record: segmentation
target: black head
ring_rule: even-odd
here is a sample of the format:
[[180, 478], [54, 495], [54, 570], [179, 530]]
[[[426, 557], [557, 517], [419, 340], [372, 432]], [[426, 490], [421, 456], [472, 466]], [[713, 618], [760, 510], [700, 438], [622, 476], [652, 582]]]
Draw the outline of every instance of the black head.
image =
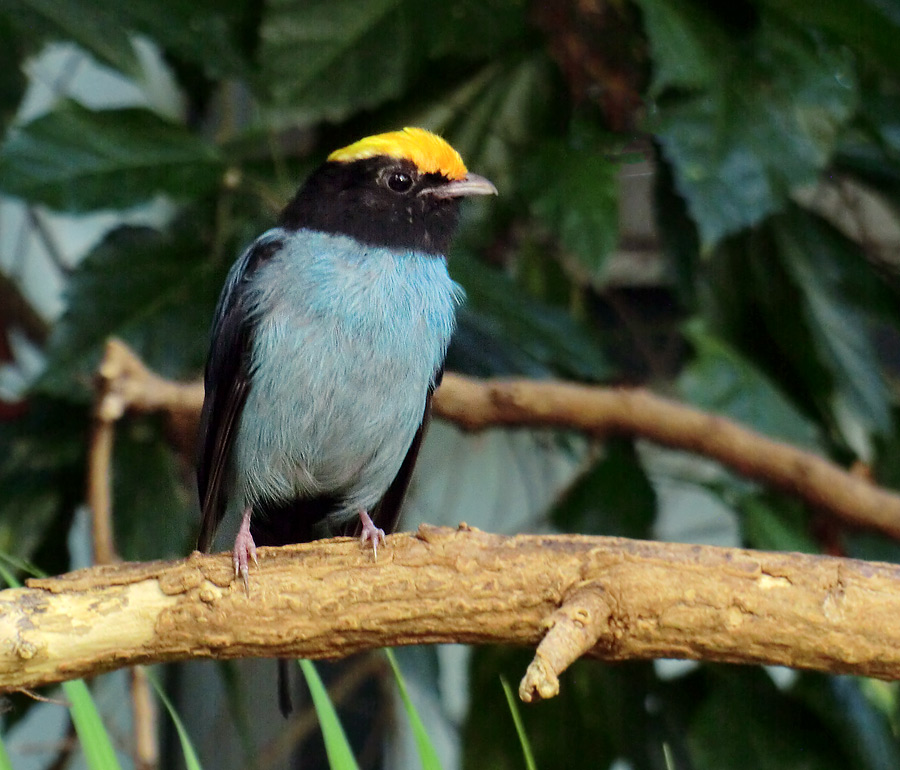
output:
[[496, 193], [496, 189], [487, 180], [472, 173], [454, 181], [437, 172], [423, 173], [412, 160], [380, 155], [351, 161], [327, 161], [310, 176], [282, 213], [280, 225], [289, 229], [307, 228], [350, 236], [366, 244], [402, 249], [413, 249], [438, 255], [446, 254], [458, 223], [460, 198], [468, 195]]

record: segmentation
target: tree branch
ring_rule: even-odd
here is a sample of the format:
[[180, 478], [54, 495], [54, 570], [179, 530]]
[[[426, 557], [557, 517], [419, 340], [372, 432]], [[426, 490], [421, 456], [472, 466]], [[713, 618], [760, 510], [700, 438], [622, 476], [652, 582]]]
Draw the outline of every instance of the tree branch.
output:
[[[550, 381], [512, 380], [482, 381], [447, 372], [433, 400], [434, 414], [469, 431], [495, 426], [531, 426], [573, 429], [598, 437], [616, 434], [638, 436], [668, 447], [693, 452], [713, 459], [743, 476], [776, 487], [852, 525], [876, 529], [900, 540], [900, 497], [850, 473], [821, 457], [769, 438], [718, 415], [707, 413], [663, 398], [643, 389], [597, 387]], [[162, 411], [169, 415], [183, 441], [189, 443], [196, 432], [196, 424], [203, 399], [203, 383], [179, 384], [154, 375], [123, 343], [111, 339], [100, 372], [106, 407], [116, 418], [129, 409], [137, 411]]]
[[289, 657], [330, 658], [388, 645], [458, 642], [540, 646], [519, 690], [525, 699], [555, 695], [560, 673], [581, 654], [612, 661], [667, 657], [743, 663], [763, 663], [892, 679], [900, 677], [900, 566], [838, 558], [581, 536], [497, 536], [461, 526], [459, 530], [422, 526], [417, 533], [392, 535], [378, 563], [355, 540], [344, 538], [259, 551], [260, 568], [251, 574], [251, 596], [235, 580], [229, 554], [193, 555], [177, 562], [106, 564], [55, 578], [31, 580], [27, 588], [0, 591], [0, 690], [28, 688], [132, 665], [196, 658]]
[[491, 426], [546, 426], [575, 429], [597, 437], [616, 434], [637, 436], [671, 448], [692, 452], [716, 460], [740, 475], [776, 487], [852, 525], [876, 529], [900, 540], [900, 496], [848, 472], [822, 457], [769, 438], [721, 416], [670, 401], [641, 388], [604, 388], [557, 382], [517, 381], [480, 381], [455, 375], [447, 375], [434, 400], [436, 414], [471, 431]]

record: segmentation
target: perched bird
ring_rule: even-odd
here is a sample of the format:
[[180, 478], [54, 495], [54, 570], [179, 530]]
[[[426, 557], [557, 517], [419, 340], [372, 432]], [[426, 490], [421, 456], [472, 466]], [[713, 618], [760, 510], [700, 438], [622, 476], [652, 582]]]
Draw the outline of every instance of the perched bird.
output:
[[432, 394], [439, 382], [462, 291], [448, 275], [445, 257], [458, 222], [460, 198], [498, 192], [487, 179], [468, 172], [459, 154], [442, 138], [416, 127], [366, 138], [334, 152], [305, 182], [281, 214], [279, 225], [260, 236], [232, 266], [216, 309], [207, 364], [199, 446], [198, 483], [202, 512], [198, 549], [209, 551], [217, 528], [228, 510], [241, 516], [233, 551], [234, 570], [247, 587], [249, 563], [256, 560], [256, 546], [295, 543], [332, 535], [356, 533], [375, 550], [385, 533], [394, 529], [428, 419]]

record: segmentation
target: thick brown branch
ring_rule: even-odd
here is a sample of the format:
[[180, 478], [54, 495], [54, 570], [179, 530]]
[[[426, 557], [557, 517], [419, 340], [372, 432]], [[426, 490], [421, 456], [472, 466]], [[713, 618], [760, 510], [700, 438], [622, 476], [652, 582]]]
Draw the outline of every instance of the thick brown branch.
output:
[[473, 530], [422, 527], [417, 534], [392, 535], [377, 563], [354, 540], [342, 539], [260, 551], [260, 568], [251, 574], [251, 596], [235, 581], [229, 555], [194, 555], [180, 562], [106, 565], [52, 579], [32, 580], [29, 588], [0, 591], [0, 690], [31, 687], [135, 664], [196, 658], [286, 657], [328, 658], [381, 646], [446, 642], [539, 645], [539, 676], [524, 680], [522, 690], [530, 696], [551, 695], [554, 679], [581, 651], [606, 660], [681, 658], [771, 664], [900, 679], [900, 567], [845, 559], [581, 536], [496, 536]]
[[[900, 497], [853, 475], [822, 457], [768, 438], [726, 419], [668, 400], [641, 389], [592, 387], [557, 382], [519, 381], [481, 381], [448, 373], [434, 398], [435, 415], [470, 431], [495, 426], [547, 426], [577, 430], [599, 437], [614, 433], [641, 437], [668, 447], [693, 452], [716, 460], [741, 475], [777, 487], [853, 525], [874, 528], [900, 539]], [[120, 342], [110, 341], [100, 375], [108, 380], [107, 390], [110, 410], [119, 415], [126, 409], [167, 412], [183, 429], [181, 435], [193, 435], [203, 398], [202, 383], [179, 384], [164, 380], [152, 373]]]

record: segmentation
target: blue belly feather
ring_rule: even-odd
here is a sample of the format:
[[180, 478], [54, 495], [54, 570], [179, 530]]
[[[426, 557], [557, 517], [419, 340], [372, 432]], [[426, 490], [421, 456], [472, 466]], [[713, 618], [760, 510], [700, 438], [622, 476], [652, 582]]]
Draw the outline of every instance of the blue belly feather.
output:
[[251, 387], [239, 424], [232, 460], [236, 507], [327, 494], [343, 500], [335, 519], [341, 520], [375, 505], [396, 475], [422, 419], [427, 390], [443, 360], [455, 323], [455, 312], [463, 291], [449, 276], [444, 258], [422, 253], [367, 246], [347, 237], [304, 230], [293, 232], [274, 229], [262, 237], [282, 239], [284, 247], [249, 278], [248, 311], [255, 323], [251, 360]]

